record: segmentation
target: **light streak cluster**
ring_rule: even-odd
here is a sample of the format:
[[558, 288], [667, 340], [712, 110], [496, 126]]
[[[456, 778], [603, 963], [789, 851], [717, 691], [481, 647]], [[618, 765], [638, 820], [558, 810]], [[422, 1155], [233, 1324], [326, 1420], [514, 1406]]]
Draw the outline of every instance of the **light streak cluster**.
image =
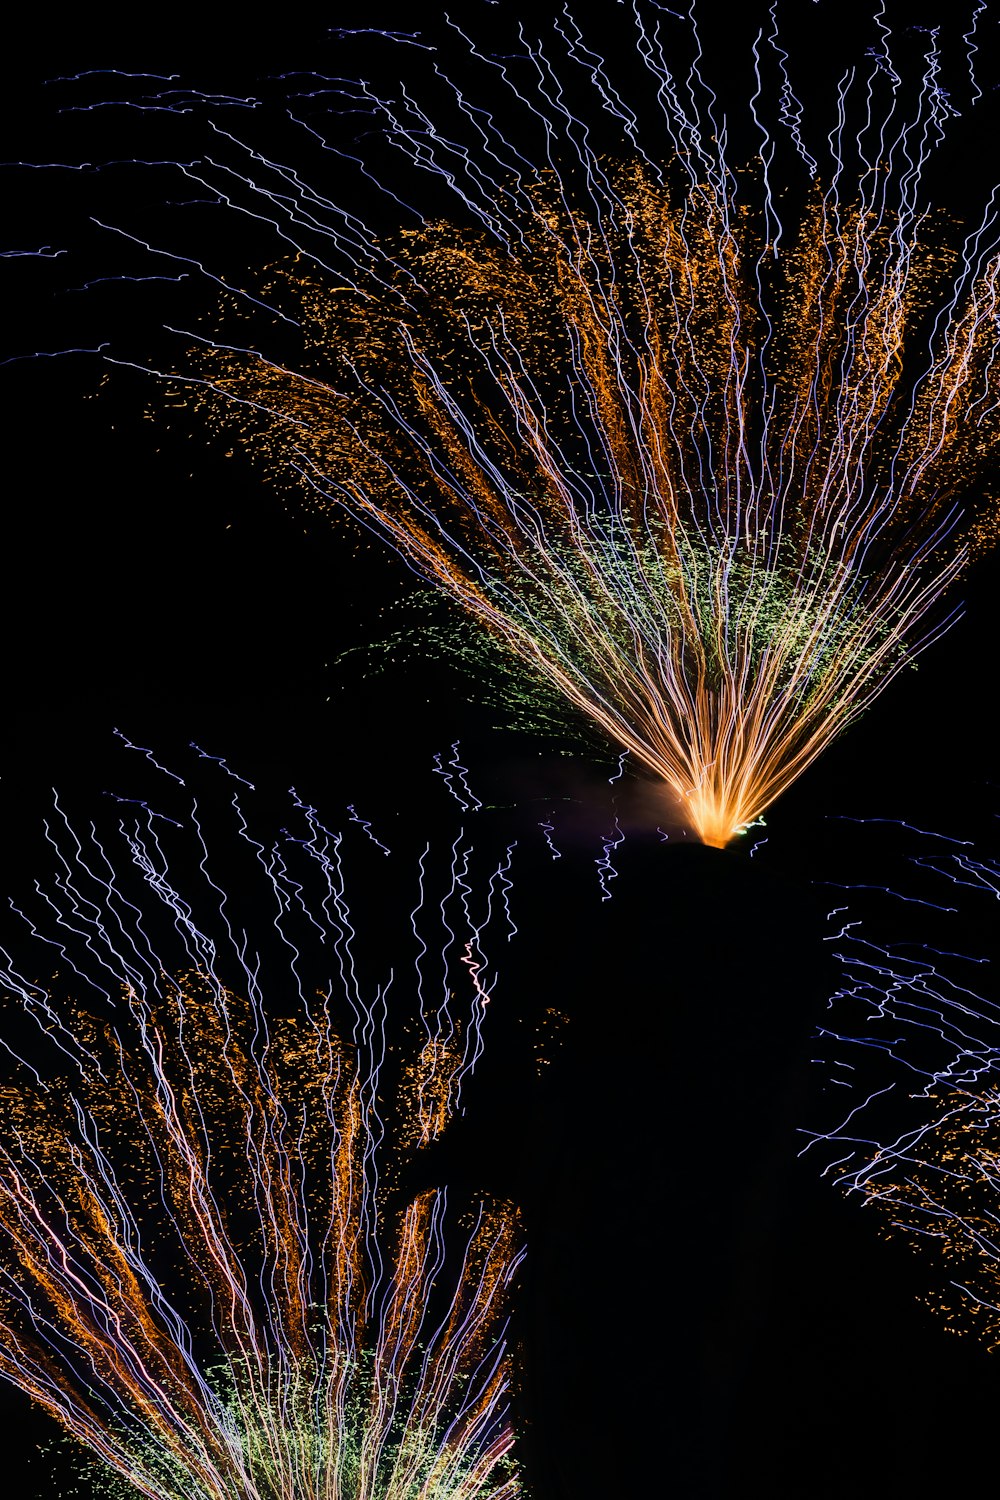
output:
[[[446, 1130], [482, 1047], [482, 1018], [496, 979], [482, 948], [490, 932], [507, 933], [505, 862], [482, 878], [472, 875], [472, 848], [457, 840], [445, 869], [424, 853], [402, 942], [385, 928], [387, 899], [368, 941], [349, 909], [339, 836], [296, 798], [297, 827], [269, 845], [256, 838], [243, 814], [242, 790], [233, 799], [239, 838], [211, 862], [198, 811], [176, 820], [140, 803], [110, 841], [74, 829], [58, 808], [47, 832], [58, 870], [30, 907], [13, 908], [54, 980], [40, 987], [0, 950], [0, 977], [8, 997], [0, 1152], [0, 1374], [43, 1406], [104, 1465], [124, 1493], [175, 1500], [510, 1500], [520, 1492], [509, 1413], [510, 1357], [505, 1343], [508, 1292], [522, 1255], [517, 1214], [508, 1203], [481, 1201], [455, 1215], [444, 1187], [408, 1194], [402, 1173], [414, 1152]], [[347, 828], [357, 855], [384, 862], [384, 853]], [[174, 883], [167, 851], [189, 871]]]
[[[745, 167], [705, 77], [695, 23], [635, 1], [631, 93], [565, 10], [545, 44], [519, 29], [515, 52], [494, 56], [449, 22], [469, 65], [459, 78], [408, 37], [408, 78], [393, 96], [365, 83], [311, 73], [282, 78], [290, 114], [336, 172], [354, 169], [410, 227], [379, 237], [354, 210], [211, 117], [213, 153], [181, 167], [187, 178], [297, 251], [258, 294], [235, 293], [219, 339], [204, 341], [183, 386], [188, 398], [324, 512], [349, 514], [383, 539], [525, 669], [662, 780], [688, 828], [718, 847], [749, 826], [955, 615], [937, 607], [975, 550], [992, 542], [993, 521], [963, 510], [996, 440], [1000, 265], [996, 192], [964, 242], [927, 208], [921, 180], [955, 110], [941, 84], [941, 57], [932, 31], [915, 77], [893, 64], [882, 11], [866, 77], [856, 70], [836, 89], [825, 165], [810, 149], [777, 26], [756, 39], [748, 81], [754, 143]], [[322, 113], [359, 116], [401, 166], [392, 175], [327, 138]], [[266, 354], [265, 306], [303, 341], [295, 363]], [[419, 211], [420, 183], [453, 204], [452, 219]], [[433, 104], [419, 97], [419, 59], [429, 59]], [[976, 15], [966, 38], [973, 102], [980, 92], [972, 72]], [[696, 55], [685, 72], [670, 63], [692, 41]], [[155, 111], [155, 91], [120, 104]], [[767, 92], [779, 103], [773, 131], [764, 119]], [[586, 90], [593, 109], [578, 114], [569, 99]]]
[[[812, 1138], [805, 1150], [830, 1157], [825, 1170], [850, 1195], [859, 1195], [887, 1234], [901, 1236], [944, 1275], [943, 1285], [926, 1297], [957, 1334], [973, 1329], [993, 1349], [1000, 1347], [1000, 1000], [988, 994], [989, 958], [953, 947], [964, 917], [980, 935], [991, 928], [981, 915], [1000, 895], [1000, 861], [978, 854], [973, 844], [902, 824], [909, 841], [921, 851], [906, 858], [923, 873], [884, 887], [848, 885], [848, 904], [831, 910], [833, 948], [843, 976], [818, 1037], [836, 1122], [831, 1129], [806, 1131]], [[911, 938], [915, 916], [924, 930], [920, 941]], [[871, 890], [879, 891], [874, 917]]]

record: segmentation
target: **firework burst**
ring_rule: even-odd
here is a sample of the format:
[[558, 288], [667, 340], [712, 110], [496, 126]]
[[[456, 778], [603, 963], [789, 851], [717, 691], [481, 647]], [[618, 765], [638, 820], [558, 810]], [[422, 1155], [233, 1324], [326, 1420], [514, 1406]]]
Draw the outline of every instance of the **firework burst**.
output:
[[[199, 822], [180, 831], [148, 810], [121, 826], [118, 849], [51, 829], [61, 874], [41, 904], [56, 925], [61, 980], [93, 1002], [67, 1008], [23, 977], [4, 954], [3, 977], [21, 1036], [37, 1022], [39, 1037], [20, 1046], [3, 1087], [4, 1128], [0, 1153], [0, 1374], [43, 1406], [110, 1471], [111, 1485], [158, 1500], [503, 1500], [519, 1494], [508, 1414], [510, 1362], [504, 1341], [505, 1299], [521, 1255], [516, 1213], [507, 1205], [481, 1202], [456, 1220], [442, 1188], [407, 1196], [399, 1163], [445, 1129], [481, 1047], [481, 1019], [489, 991], [480, 939], [493, 914], [501, 868], [486, 881], [484, 920], [471, 916], [481, 891], [469, 875], [469, 849], [456, 847], [441, 890], [424, 860], [412, 933], [417, 949], [410, 1040], [402, 1040], [395, 997], [403, 976], [374, 979], [346, 902], [339, 840], [300, 805], [303, 827], [268, 848], [254, 839], [240, 813], [244, 878], [227, 897], [210, 874]], [[275, 946], [250, 941], [234, 913], [254, 871]], [[198, 861], [198, 876], [175, 886], [163, 851], [176, 838]], [[303, 980], [307, 969], [328, 975], [314, 993]], [[159, 931], [175, 963], [152, 944]], [[24, 914], [37, 940], [46, 930]], [[207, 922], [194, 914], [211, 897]]]
[[[327, 514], [347, 512], [383, 538], [540, 684], [560, 696], [662, 780], [682, 819], [706, 843], [721, 846], [757, 818], [955, 615], [935, 609], [991, 526], [961, 507], [993, 449], [998, 423], [996, 364], [1000, 271], [993, 199], [979, 226], [958, 245], [922, 199], [921, 176], [953, 110], [939, 86], [940, 58], [932, 39], [919, 77], [907, 84], [880, 53], [864, 86], [841, 84], [826, 170], [808, 150], [776, 33], [769, 41], [781, 68], [781, 121], [772, 136], [759, 120], [764, 43], [758, 38], [753, 120], [761, 136], [750, 169], [733, 162], [714, 96], [694, 65], [682, 87], [666, 62], [662, 32], [635, 8], [639, 95], [632, 108], [571, 22], [556, 27], [569, 81], [592, 92], [598, 122], [620, 132], [618, 156], [593, 146], [587, 119], [571, 113], [556, 63], [522, 35], [520, 57], [500, 63], [461, 38], [492, 91], [489, 109], [437, 69], [454, 120], [478, 134], [474, 149], [406, 91], [397, 99], [336, 79], [338, 101], [364, 113], [420, 175], [455, 194], [456, 220], [418, 218], [416, 227], [383, 237], [223, 130], [233, 161], [184, 167], [187, 174], [304, 247], [322, 243], [276, 273], [253, 304], [236, 297], [224, 341], [202, 350], [189, 394]], [[302, 331], [305, 347], [293, 366], [241, 338], [240, 307], [258, 323], [261, 300]], [[777, 209], [779, 163], [802, 206], [784, 224]], [[520, 149], [533, 127], [545, 144], [541, 169]], [[856, 137], [845, 126], [852, 103], [862, 112]], [[516, 122], [505, 135], [496, 89]]]

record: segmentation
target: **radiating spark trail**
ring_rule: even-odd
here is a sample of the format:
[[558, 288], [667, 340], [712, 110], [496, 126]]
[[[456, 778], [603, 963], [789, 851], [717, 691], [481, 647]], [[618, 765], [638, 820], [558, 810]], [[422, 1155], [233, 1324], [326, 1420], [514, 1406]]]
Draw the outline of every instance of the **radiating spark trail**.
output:
[[596, 861], [600, 887], [602, 894], [602, 901], [612, 900], [611, 882], [616, 879], [618, 873], [612, 862], [612, 854], [624, 841], [625, 835], [616, 816], [614, 832], [604, 841], [602, 854]]
[[540, 821], [538, 825], [542, 832], [553, 859], [558, 859], [562, 857], [560, 852], [553, 841], [552, 836], [554, 829], [554, 825], [550, 822]]
[[[536, 682], [566, 701], [663, 782], [689, 829], [719, 847], [750, 825], [953, 619], [941, 602], [974, 552], [992, 542], [992, 522], [966, 518], [963, 508], [997, 438], [1000, 239], [996, 191], [964, 243], [953, 243], [922, 197], [921, 179], [956, 110], [943, 89], [936, 33], [927, 31], [918, 75], [892, 63], [881, 10], [877, 48], [837, 89], [826, 159], [806, 141], [804, 113], [776, 27], [756, 40], [747, 96], [759, 147], [745, 170], [702, 65], [703, 52], [691, 17], [684, 24], [695, 58], [684, 73], [667, 65], [661, 8], [636, 2], [631, 95], [567, 13], [544, 44], [519, 27], [516, 51], [489, 56], [454, 22], [447, 23], [469, 52], [468, 82], [417, 56], [394, 96], [360, 80], [332, 79], [331, 121], [356, 113], [403, 167], [390, 180], [372, 157], [340, 149], [304, 120], [305, 133], [415, 224], [385, 237], [267, 153], [209, 120], [221, 153], [177, 165], [188, 179], [295, 248], [295, 265], [274, 269], [263, 297], [306, 341], [297, 366], [261, 353], [259, 337], [203, 342], [184, 377], [191, 400], [325, 513], [346, 512], [392, 545], [415, 573], [445, 593]], [[420, 214], [422, 185], [454, 203], [455, 222]], [[589, 93], [593, 114], [572, 112], [569, 87]], [[618, 133], [617, 157], [597, 145], [598, 129]], [[805, 204], [778, 216], [784, 187]], [[234, 288], [233, 320], [254, 315]], [[439, 103], [422, 102], [421, 65]], [[768, 88], [778, 120], [766, 125]]]
[[[179, 836], [144, 806], [109, 839], [75, 832], [58, 813], [46, 833], [58, 863], [54, 885], [36, 889], [41, 918], [19, 909], [48, 975], [57, 950], [61, 983], [85, 998], [67, 1007], [0, 949], [0, 978], [21, 1024], [37, 1023], [38, 1037], [10, 1055], [0, 1087], [0, 1375], [35, 1399], [122, 1481], [121, 1492], [162, 1500], [512, 1500], [521, 1490], [512, 1462], [505, 1304], [521, 1255], [516, 1212], [508, 1205], [479, 1203], [458, 1227], [443, 1188], [406, 1199], [398, 1177], [411, 1152], [446, 1129], [480, 1050], [488, 948], [498, 889], [506, 900], [510, 849], [478, 893], [469, 846], [456, 841], [445, 877], [426, 850], [412, 920], [420, 944], [416, 975], [425, 1040], [407, 1043], [406, 959], [390, 938], [384, 898], [374, 923], [350, 912], [340, 836], [297, 800], [302, 825], [269, 845], [252, 836], [239, 802], [236, 846], [217, 852], [230, 880], [210, 872], [201, 814], [189, 815]], [[175, 886], [168, 851], [189, 874]], [[53, 913], [61, 931], [54, 941], [44, 931]]]
[[464, 811], [476, 811], [482, 808], [482, 802], [472, 791], [467, 782], [467, 770], [458, 759], [458, 750], [460, 741], [455, 741], [451, 747], [452, 758], [447, 762], [448, 770], [444, 766], [441, 751], [434, 754], [434, 770], [443, 780], [450, 794]]
[[[904, 1236], [943, 1271], [943, 1285], [926, 1299], [945, 1316], [952, 1332], [976, 1329], [992, 1349], [1000, 1346], [1000, 1002], [987, 986], [992, 966], [985, 954], [963, 952], [955, 925], [977, 920], [980, 904], [994, 902], [1000, 883], [1000, 861], [987, 856], [973, 861], [965, 851], [942, 853], [907, 853], [910, 880], [969, 888], [961, 911], [922, 899], [918, 902], [946, 914], [937, 943], [925, 929], [914, 939], [901, 930], [900, 905], [883, 902], [872, 916], [871, 897], [859, 894], [829, 914], [834, 929], [830, 940], [841, 967], [841, 980], [819, 1034], [822, 1066], [832, 1090], [833, 1128], [805, 1131], [811, 1138], [804, 1151], [830, 1157], [825, 1169], [849, 1194], [860, 1195], [886, 1233]], [[900, 822], [914, 841], [968, 845], [970, 841], [914, 829]], [[970, 863], [982, 879], [967, 880]], [[866, 916], [844, 917], [860, 908]]]
[[120, 739], [126, 748], [137, 752], [145, 757], [159, 772], [177, 782], [181, 785], [185, 784], [183, 778], [162, 765], [155, 758], [153, 753], [150, 749], [133, 744], [122, 731], [115, 729], [113, 732], [116, 738]]
[[483, 805], [481, 801], [472, 790], [468, 783], [468, 769], [458, 761], [458, 752], [460, 741], [455, 741], [452, 746], [452, 758], [448, 765], [454, 768], [457, 781], [464, 795], [468, 800], [468, 810], [476, 811], [481, 809]]
[[60, 359], [70, 354], [78, 354], [91, 355], [100, 354], [110, 346], [106, 342], [94, 347], [88, 347], [68, 348], [51, 351], [43, 351], [33, 350], [28, 353], [10, 356], [0, 360], [0, 365], [4, 366], [23, 361], [46, 359]]
[[15, 249], [0, 251], [0, 259], [36, 258], [53, 259], [68, 253], [65, 249], [54, 249], [48, 246], [43, 246], [36, 249], [27, 250]]
[[361, 826], [368, 837], [387, 856], [391, 854], [391, 850], [373, 833], [371, 821], [363, 818], [356, 813], [354, 805], [349, 803], [347, 810], [352, 820]]

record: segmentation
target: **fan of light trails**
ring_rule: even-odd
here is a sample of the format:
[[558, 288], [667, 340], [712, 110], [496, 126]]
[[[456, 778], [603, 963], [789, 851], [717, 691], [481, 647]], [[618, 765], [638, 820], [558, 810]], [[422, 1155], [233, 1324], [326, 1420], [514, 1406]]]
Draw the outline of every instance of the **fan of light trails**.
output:
[[[905, 836], [922, 851], [906, 856], [923, 874], [911, 874], [897, 886], [849, 888], [848, 903], [830, 912], [836, 929], [831, 938], [843, 977], [819, 1036], [828, 1099], [837, 1120], [832, 1129], [806, 1132], [813, 1138], [806, 1150], [832, 1157], [826, 1169], [850, 1195], [860, 1195], [886, 1232], [905, 1236], [917, 1252], [932, 1257], [945, 1272], [945, 1287], [926, 1299], [944, 1314], [953, 1332], [975, 1329], [993, 1348], [1000, 1347], [1000, 1004], [984, 995], [987, 959], [955, 950], [956, 926], [977, 918], [979, 933], [987, 932], [1000, 889], [1000, 862], [979, 855], [972, 844], [908, 828]], [[916, 919], [922, 938], [908, 938]], [[879, 914], [872, 915], [873, 889]]]
[[[488, 927], [504, 929], [505, 861], [482, 881], [470, 874], [471, 850], [458, 842], [443, 873], [425, 854], [399, 941], [387, 933], [388, 897], [358, 930], [348, 906], [339, 835], [327, 833], [312, 810], [298, 804], [299, 827], [269, 847], [254, 838], [236, 801], [240, 838], [210, 864], [198, 817], [183, 826], [144, 807], [110, 842], [77, 833], [58, 815], [49, 829], [59, 875], [21, 915], [58, 977], [40, 989], [2, 955], [9, 1021], [19, 1039], [2, 1091], [0, 1150], [0, 1373], [40, 1404], [115, 1474], [111, 1487], [161, 1500], [493, 1500], [518, 1494], [508, 1410], [511, 1362], [505, 1348], [505, 1299], [521, 1255], [516, 1215], [509, 1205], [478, 1203], [456, 1221], [443, 1188], [409, 1195], [397, 1176], [408, 1155], [445, 1129], [481, 1047], [481, 1021], [493, 981], [481, 945]], [[174, 884], [166, 850], [194, 874]], [[66, 988], [87, 1001], [67, 1006], [55, 997]], [[254, 911], [252, 938], [239, 914]]]
[[[570, 18], [543, 44], [521, 34], [513, 56], [490, 57], [454, 27], [469, 68], [450, 80], [435, 61], [428, 104], [418, 90], [432, 46], [399, 47], [408, 78], [396, 96], [314, 73], [289, 76], [288, 99], [315, 143], [324, 138], [322, 101], [363, 117], [404, 164], [384, 190], [416, 222], [389, 238], [217, 123], [212, 156], [183, 171], [222, 202], [274, 227], [301, 252], [250, 299], [234, 295], [219, 339], [203, 349], [186, 396], [331, 515], [345, 510], [391, 545], [521, 664], [663, 780], [683, 819], [706, 843], [722, 846], [760, 814], [950, 620], [935, 607], [991, 527], [961, 510], [997, 435], [998, 236], [994, 198], [964, 244], [927, 210], [920, 180], [951, 113], [934, 36], [913, 78], [896, 72], [881, 34], [866, 76], [846, 79], [828, 101], [832, 131], [822, 162], [810, 153], [777, 31], [759, 39], [746, 69], [753, 146], [730, 148], [717, 100], [695, 64], [681, 76], [667, 65], [671, 41], [681, 56], [694, 34], [658, 7], [637, 6], [629, 97]], [[413, 210], [406, 174], [454, 202], [454, 222]], [[279, 316], [283, 339], [298, 324], [305, 347], [268, 358], [265, 305]], [[378, 171], [376, 145], [361, 165], [369, 194]], [[779, 218], [778, 197], [787, 188], [802, 206]], [[766, 94], [780, 101], [774, 131], [764, 125]], [[594, 113], [575, 114], [567, 101], [587, 91]], [[338, 172], [359, 163], [341, 151]]]

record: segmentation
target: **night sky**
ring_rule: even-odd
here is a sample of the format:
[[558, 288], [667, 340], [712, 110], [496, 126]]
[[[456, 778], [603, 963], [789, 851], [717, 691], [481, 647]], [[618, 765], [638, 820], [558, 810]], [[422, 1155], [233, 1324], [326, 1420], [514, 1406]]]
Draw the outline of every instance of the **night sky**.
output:
[[[137, 264], [90, 216], [170, 235], [167, 177], [122, 166], [100, 172], [6, 169], [7, 245], [67, 252], [5, 263], [8, 360], [0, 369], [7, 434], [3, 617], [5, 697], [0, 776], [3, 894], [23, 892], [48, 862], [40, 830], [54, 786], [84, 819], [107, 814], [106, 792], [156, 797], [147, 762], [124, 751], [115, 729], [168, 765], [184, 762], [192, 740], [262, 787], [294, 787], [335, 822], [350, 803], [401, 841], [447, 835], [459, 813], [426, 796], [434, 756], [459, 741], [489, 837], [520, 839], [519, 924], [465, 1119], [426, 1169], [432, 1176], [513, 1197], [524, 1209], [530, 1256], [515, 1320], [522, 1380], [516, 1405], [529, 1481], [538, 1500], [608, 1500], [650, 1493], [682, 1497], [930, 1495], [977, 1480], [989, 1457], [999, 1367], [972, 1336], [956, 1340], [919, 1301], [933, 1270], [837, 1194], [801, 1150], [801, 1124], [823, 1113], [812, 1035], [838, 977], [825, 926], [830, 882], [906, 881], [906, 860], [890, 837], [856, 833], [837, 817], [899, 819], [996, 848], [995, 556], [964, 582], [965, 618], [767, 813], [767, 843], [722, 852], [663, 843], [638, 821], [639, 790], [584, 738], [575, 754], [508, 727], [455, 668], [412, 647], [369, 672], [364, 647], [397, 629], [416, 580], [376, 542], [298, 511], [184, 409], [164, 416], [161, 386], [150, 376], [68, 348], [155, 363], [180, 349], [161, 328], [213, 307], [195, 276], [180, 288], [94, 283]], [[195, 86], [249, 94], [260, 75], [303, 66], [339, 70], [337, 41], [280, 11], [261, 37], [172, 10], [148, 36], [81, 19], [53, 35], [47, 17], [23, 18], [7, 60], [3, 159], [38, 163], [118, 160], [164, 148], [166, 125], [117, 114], [59, 114], [68, 89], [46, 79], [95, 67], [180, 73]], [[957, 215], [979, 211], [996, 179], [995, 124], [1000, 42], [995, 18], [982, 28], [984, 101], [954, 127], [928, 183]], [[781, 21], [787, 48], [810, 56], [818, 90], [872, 40], [851, 9], [824, 1]], [[34, 1452], [51, 1430], [23, 1397], [1, 1391], [6, 1466], [22, 1466], [24, 1500], [68, 1494], [64, 1457]], [[764, 7], [750, 5], [734, 31], [711, 2], [699, 10], [721, 86], [736, 87]], [[204, 260], [232, 281], [269, 251], [220, 214], [205, 217]], [[541, 1082], [531, 1062], [532, 1036], [549, 1007], [570, 1018]], [[595, 862], [618, 817], [626, 827], [611, 901], [602, 901]], [[537, 830], [553, 820], [564, 856], [555, 864]], [[496, 25], [491, 5], [469, 2], [462, 21]], [[387, 7], [365, 7], [365, 24], [392, 24]], [[919, 915], [902, 915], [900, 935], [920, 936]], [[615, 34], [619, 7], [604, 1], [608, 34]], [[888, 14], [930, 19], [910, 4]], [[547, 7], [503, 8], [536, 19]], [[328, 24], [359, 24], [342, 8]], [[390, 68], [376, 47], [365, 64]]]

